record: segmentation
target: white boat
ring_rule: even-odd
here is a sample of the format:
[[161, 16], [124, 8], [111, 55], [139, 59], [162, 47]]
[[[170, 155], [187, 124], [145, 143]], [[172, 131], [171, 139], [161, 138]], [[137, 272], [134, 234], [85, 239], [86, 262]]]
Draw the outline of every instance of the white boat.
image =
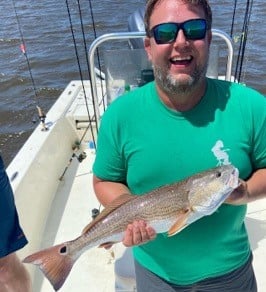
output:
[[[16, 204], [20, 217], [21, 224], [29, 241], [28, 245], [18, 253], [21, 258], [41, 249], [59, 243], [76, 238], [91, 219], [93, 209], [98, 209], [100, 205], [95, 196], [92, 185], [92, 165], [95, 155], [95, 145], [100, 118], [106, 107], [127, 84], [132, 88], [136, 86], [138, 82], [142, 82], [141, 78], [149, 78], [150, 69], [147, 62], [143, 61], [141, 67], [133, 68], [142, 72], [145, 76], [136, 77], [128, 68], [133, 64], [127, 64], [128, 77], [131, 72], [135, 83], [118, 76], [114, 77], [116, 71], [108, 67], [105, 74], [95, 72], [94, 61], [94, 55], [96, 48], [104, 42], [116, 39], [141, 39], [145, 33], [139, 32], [113, 33], [101, 36], [93, 42], [90, 48], [89, 59], [91, 66], [91, 81], [73, 81], [69, 83], [56, 102], [46, 115], [45, 124], [40, 123], [9, 165], [7, 169], [15, 195]], [[95, 248], [82, 255], [73, 268], [61, 291], [88, 291], [93, 292], [114, 291], [114, 262], [113, 251]], [[260, 292], [266, 291], [266, 280], [264, 274], [264, 266], [266, 251], [266, 199], [249, 204], [246, 221], [254, 254], [254, 266]], [[216, 58], [209, 65], [209, 75], [216, 75], [221, 78], [230, 79], [233, 52], [230, 38], [221, 31], [213, 30], [215, 36], [222, 38], [228, 46], [228, 63], [224, 74], [217, 73]], [[36, 266], [27, 265], [33, 280], [34, 292], [47, 292], [54, 290]], [[123, 53], [132, 55], [140, 61], [144, 50], [132, 50], [127, 48], [122, 52], [106, 52], [112, 56]], [[134, 291], [134, 279], [131, 280], [123, 291]], [[121, 244], [115, 247], [115, 254], [119, 256], [124, 250]]]

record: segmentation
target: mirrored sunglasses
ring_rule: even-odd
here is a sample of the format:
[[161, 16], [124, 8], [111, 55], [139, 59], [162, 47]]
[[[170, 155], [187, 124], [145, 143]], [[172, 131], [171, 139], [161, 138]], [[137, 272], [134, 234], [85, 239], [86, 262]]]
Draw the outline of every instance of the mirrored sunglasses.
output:
[[176, 23], [172, 22], [166, 23], [162, 23], [155, 26], [150, 30], [149, 35], [151, 37], [153, 36], [157, 44], [169, 44], [175, 42], [178, 33], [181, 28], [187, 40], [199, 40], [205, 38], [206, 32], [208, 28], [208, 27], [207, 23], [205, 19], [192, 19], [186, 21], [182, 23]]

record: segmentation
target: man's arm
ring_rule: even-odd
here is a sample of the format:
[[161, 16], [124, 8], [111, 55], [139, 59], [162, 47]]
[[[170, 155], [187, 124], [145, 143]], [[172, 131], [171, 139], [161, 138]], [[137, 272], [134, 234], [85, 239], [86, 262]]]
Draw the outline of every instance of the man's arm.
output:
[[107, 206], [109, 204], [115, 199], [119, 197], [121, 195], [126, 193], [130, 193], [130, 192], [126, 185], [122, 184], [123, 183], [116, 182], [106, 181], [99, 178], [94, 175], [93, 176], [93, 185], [96, 196], [99, 201], [103, 206]]

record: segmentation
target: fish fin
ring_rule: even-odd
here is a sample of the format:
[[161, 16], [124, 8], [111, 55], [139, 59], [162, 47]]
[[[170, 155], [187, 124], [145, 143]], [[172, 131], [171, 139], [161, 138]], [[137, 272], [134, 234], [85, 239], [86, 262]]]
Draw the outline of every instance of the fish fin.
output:
[[67, 246], [64, 242], [63, 244], [57, 245], [50, 248], [45, 249], [31, 255], [30, 255], [23, 260], [23, 263], [30, 263], [38, 266], [42, 271], [53, 287], [55, 291], [59, 290], [61, 288], [70, 272], [76, 260], [76, 258], [73, 259], [67, 252]]
[[179, 214], [177, 219], [176, 221], [171, 227], [168, 231], [168, 235], [169, 237], [174, 235], [181, 231], [183, 229], [187, 226], [186, 221], [187, 223], [188, 216], [190, 212], [190, 210], [188, 209], [183, 213]]
[[137, 198], [137, 196], [129, 194], [123, 194], [114, 200], [105, 208], [103, 210], [99, 215], [83, 229], [82, 234], [82, 235], [88, 232], [96, 223], [100, 221], [104, 218], [122, 205], [136, 198]]
[[101, 248], [105, 248], [108, 249], [114, 244], [118, 242], [106, 242], [101, 244], [97, 247]]

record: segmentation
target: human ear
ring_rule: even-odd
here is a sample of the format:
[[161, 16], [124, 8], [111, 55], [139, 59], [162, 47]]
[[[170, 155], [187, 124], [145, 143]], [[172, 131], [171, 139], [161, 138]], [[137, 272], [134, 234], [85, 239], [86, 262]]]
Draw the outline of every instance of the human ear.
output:
[[145, 36], [144, 43], [144, 47], [148, 57], [149, 61], [153, 60], [152, 59], [151, 54], [151, 42], [150, 38], [146, 37]]

